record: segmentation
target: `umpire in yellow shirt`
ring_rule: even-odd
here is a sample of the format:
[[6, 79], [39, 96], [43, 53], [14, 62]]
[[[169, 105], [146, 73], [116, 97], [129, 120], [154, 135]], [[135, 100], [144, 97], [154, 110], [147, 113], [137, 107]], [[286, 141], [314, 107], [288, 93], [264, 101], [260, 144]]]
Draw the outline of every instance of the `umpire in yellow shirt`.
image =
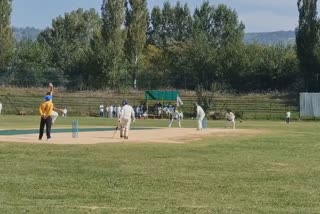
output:
[[46, 95], [48, 96], [45, 96], [45, 102], [43, 102], [40, 106], [39, 110], [41, 118], [40, 125], [39, 136], [39, 140], [42, 140], [43, 135], [44, 131], [44, 127], [46, 126], [46, 131], [47, 139], [48, 141], [51, 137], [51, 130], [52, 120], [51, 116], [53, 109], [53, 104], [51, 101], [52, 97], [50, 95]]

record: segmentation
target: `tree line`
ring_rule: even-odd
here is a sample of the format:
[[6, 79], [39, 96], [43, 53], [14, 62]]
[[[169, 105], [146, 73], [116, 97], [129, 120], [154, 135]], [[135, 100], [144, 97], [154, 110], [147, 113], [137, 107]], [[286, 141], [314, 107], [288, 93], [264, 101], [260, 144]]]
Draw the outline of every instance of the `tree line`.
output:
[[80, 9], [67, 13], [54, 19], [51, 26], [41, 32], [36, 41], [25, 41], [17, 42], [13, 39], [10, 21], [12, 0], [1, 0], [0, 5], [0, 75], [2, 84], [6, 84], [25, 87], [46, 85], [49, 81], [72, 90], [118, 89], [123, 88], [155, 89], [170, 88], [195, 90], [199, 85], [207, 90], [225, 90], [239, 92], [275, 90], [282, 91], [319, 91], [320, 87], [319, 73], [320, 69], [320, 22], [317, 16], [317, 0], [298, 0], [299, 24], [296, 30], [296, 45], [280, 45], [269, 46], [258, 44], [247, 45], [243, 41], [245, 26], [238, 18], [237, 12], [224, 4], [212, 5], [207, 0], [193, 11], [185, 4], [178, 2], [173, 6], [167, 1], [161, 7], [157, 6], [148, 11], [147, 0], [104, 0], [99, 13], [93, 9], [87, 10]]

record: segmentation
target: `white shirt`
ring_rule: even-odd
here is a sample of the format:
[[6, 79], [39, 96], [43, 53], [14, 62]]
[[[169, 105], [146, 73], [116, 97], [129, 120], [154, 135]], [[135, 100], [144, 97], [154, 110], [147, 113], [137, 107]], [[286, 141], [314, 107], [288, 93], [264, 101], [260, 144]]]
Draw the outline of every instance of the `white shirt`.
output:
[[180, 112], [179, 114], [178, 110], [176, 110], [172, 112], [171, 111], [172, 119], [176, 119], [180, 120]]
[[118, 106], [117, 108], [117, 112], [120, 114], [121, 110], [121, 106]]
[[135, 114], [133, 108], [129, 105], [124, 105], [121, 110], [120, 118], [131, 118], [135, 119]]
[[100, 105], [100, 112], [104, 112], [104, 106], [102, 105]]
[[197, 110], [196, 108], [197, 113], [197, 117], [204, 115], [205, 115], [205, 113], [201, 106], [197, 105]]
[[227, 111], [226, 115], [226, 119], [230, 121], [233, 121], [235, 118], [235, 116], [232, 112], [228, 113]]
[[291, 116], [291, 112], [287, 112], [286, 115], [287, 118], [290, 118]]

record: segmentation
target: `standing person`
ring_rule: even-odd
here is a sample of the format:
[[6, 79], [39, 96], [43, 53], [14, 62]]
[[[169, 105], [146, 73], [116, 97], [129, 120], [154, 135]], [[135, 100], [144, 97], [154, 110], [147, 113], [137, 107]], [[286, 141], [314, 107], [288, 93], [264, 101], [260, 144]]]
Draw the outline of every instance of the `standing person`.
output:
[[178, 112], [177, 108], [174, 108], [172, 112], [171, 113], [171, 120], [169, 126], [170, 127], [172, 127], [173, 122], [176, 118], [178, 120], [178, 124], [181, 129], [181, 115], [179, 111]]
[[290, 123], [291, 113], [289, 110], [287, 113], [286, 111], [286, 123], [289, 124]]
[[2, 108], [2, 103], [0, 103], [0, 114], [1, 116]]
[[67, 117], [67, 108], [65, 107], [62, 111], [62, 117]]
[[128, 139], [129, 131], [130, 129], [131, 119], [134, 123], [135, 119], [135, 114], [133, 109], [128, 103], [126, 100], [123, 100], [122, 104], [123, 106], [121, 110], [119, 122], [120, 126], [120, 138]]
[[116, 118], [117, 118], [117, 106], [115, 105], [113, 105], [113, 117]]
[[141, 114], [139, 105], [138, 105], [135, 110], [136, 110], [136, 116], [139, 120], [141, 118]]
[[225, 125], [225, 129], [227, 126], [227, 122], [231, 122], [233, 125], [233, 129], [235, 129], [235, 116], [230, 109], [225, 110], [227, 111], [225, 116], [226, 120]]
[[100, 117], [104, 117], [104, 106], [102, 103], [99, 107], [99, 115]]
[[42, 103], [39, 108], [39, 112], [41, 117], [40, 123], [39, 136], [39, 140], [42, 140], [43, 135], [44, 131], [44, 127], [46, 126], [46, 133], [47, 139], [48, 141], [51, 137], [51, 133], [52, 119], [51, 114], [52, 116], [53, 107], [52, 98], [50, 95], [46, 95], [45, 98], [45, 102]]
[[121, 110], [121, 106], [119, 104], [117, 107], [117, 118], [119, 119], [120, 118]]
[[196, 103], [195, 102], [196, 110], [196, 118], [198, 121], [198, 126], [197, 130], [201, 131], [203, 127], [202, 126], [202, 122], [205, 116], [205, 113], [201, 106]]
[[[51, 114], [52, 121], [52, 125], [53, 125], [59, 115], [57, 111], [57, 110], [60, 111], [61, 111], [60, 109], [56, 108], [53, 106], [53, 110]], [[50, 99], [51, 103], [53, 99], [53, 84], [51, 83], [49, 83], [49, 92], [46, 94], [48, 95], [51, 97], [51, 101]]]
[[109, 118], [113, 118], [113, 106], [112, 103], [109, 107], [108, 112], [108, 116]]

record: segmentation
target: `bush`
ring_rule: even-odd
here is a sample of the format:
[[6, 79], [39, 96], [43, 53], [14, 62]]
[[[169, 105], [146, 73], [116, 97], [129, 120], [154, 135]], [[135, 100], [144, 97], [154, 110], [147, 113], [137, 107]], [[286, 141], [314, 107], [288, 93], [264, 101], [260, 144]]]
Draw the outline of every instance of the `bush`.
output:
[[224, 119], [224, 114], [221, 112], [210, 112], [208, 116], [209, 119], [214, 120], [219, 120]]
[[236, 118], [243, 119], [244, 112], [242, 111], [237, 111], [234, 113]]

